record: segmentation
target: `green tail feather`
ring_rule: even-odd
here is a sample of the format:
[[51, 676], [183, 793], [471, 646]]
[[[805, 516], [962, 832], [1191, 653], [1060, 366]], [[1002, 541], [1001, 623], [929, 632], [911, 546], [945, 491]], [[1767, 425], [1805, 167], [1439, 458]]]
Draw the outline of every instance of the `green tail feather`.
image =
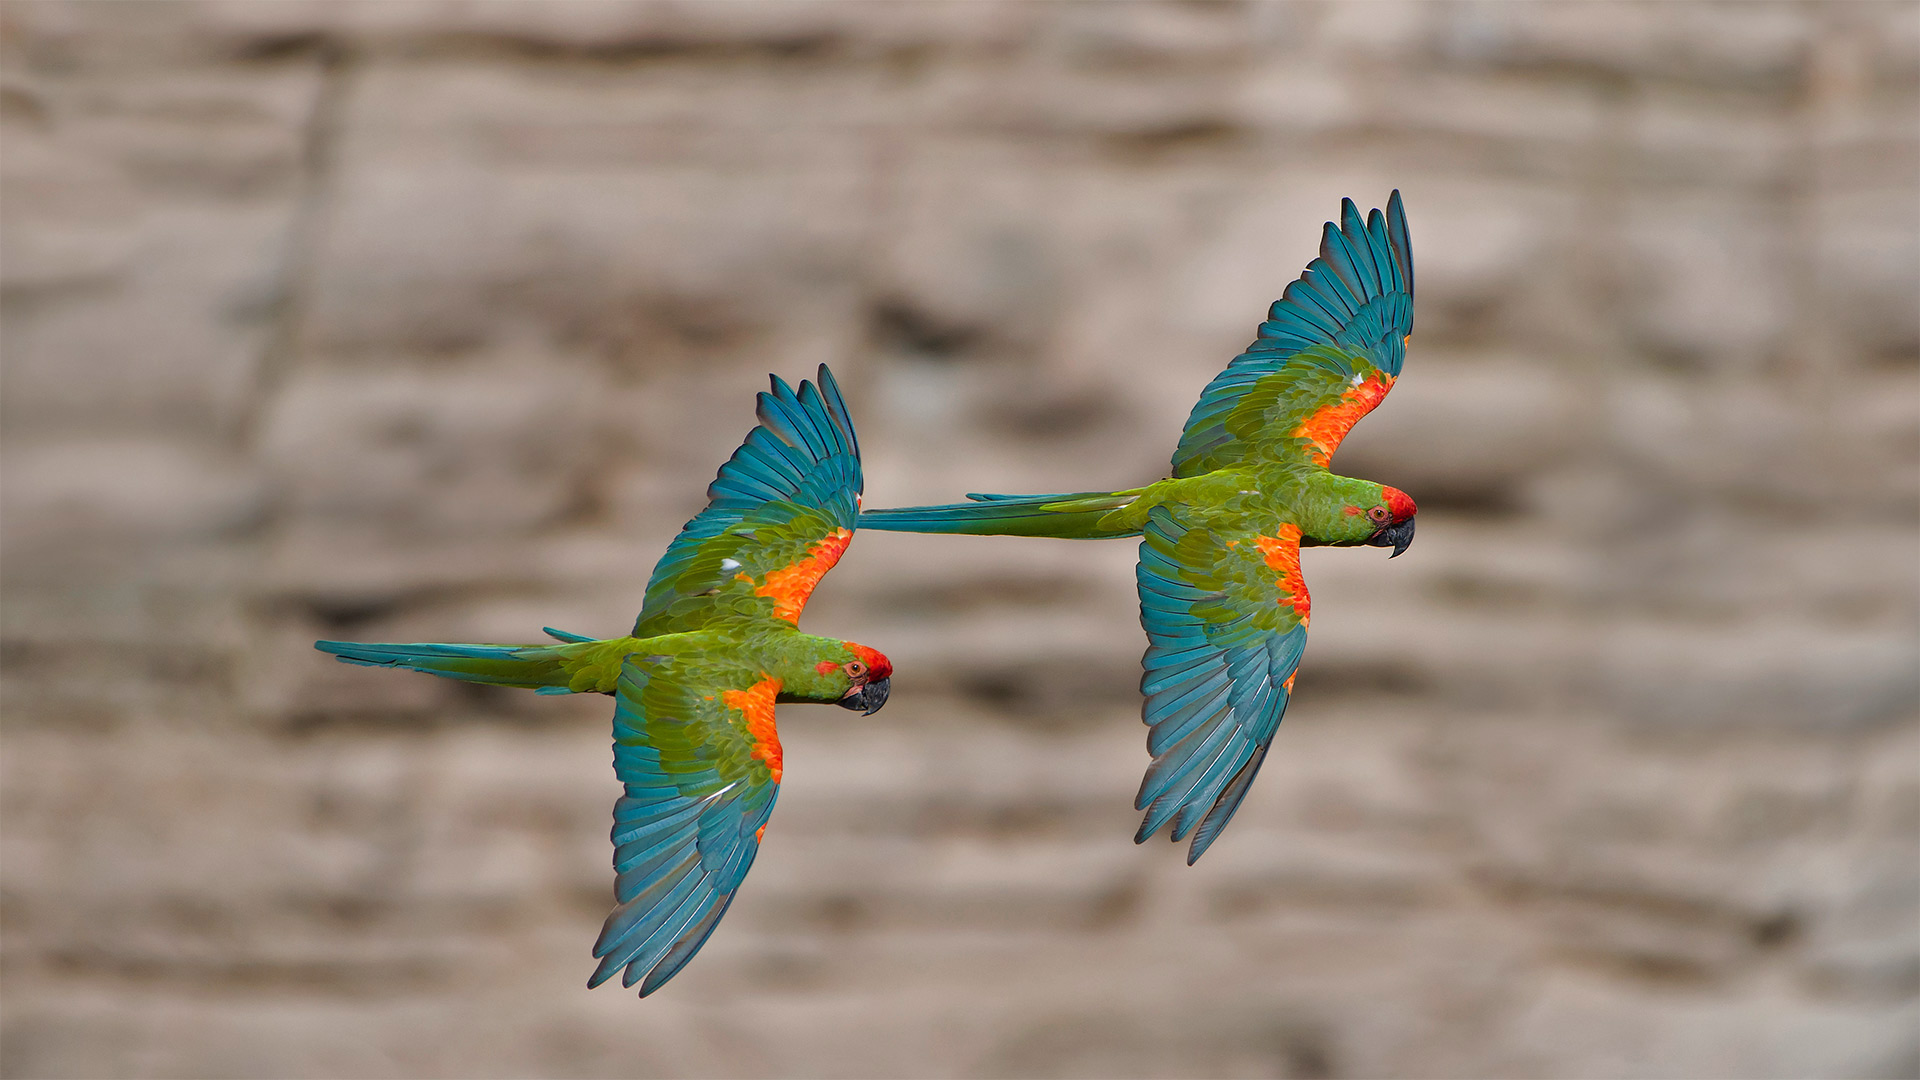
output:
[[543, 693], [567, 693], [569, 677], [562, 663], [579, 650], [566, 645], [544, 646], [440, 644], [428, 643], [388, 644], [318, 641], [314, 646], [344, 662], [361, 665], [404, 668], [464, 681], [535, 689]]
[[862, 511], [857, 524], [859, 528], [920, 533], [1026, 536], [1068, 538], [1111, 538], [1138, 535], [1141, 529], [1131, 524], [1105, 520], [1111, 513], [1130, 505], [1141, 492], [1136, 491], [1029, 495], [968, 494], [969, 503]]

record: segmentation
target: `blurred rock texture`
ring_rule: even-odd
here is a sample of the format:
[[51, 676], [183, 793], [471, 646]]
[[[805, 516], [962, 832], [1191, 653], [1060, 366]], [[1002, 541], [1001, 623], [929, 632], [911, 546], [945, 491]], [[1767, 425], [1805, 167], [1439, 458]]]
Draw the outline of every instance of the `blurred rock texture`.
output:
[[[841, 1076], [1911, 1076], [1920, 1070], [1920, 315], [1920, 9], [1911, 4], [139, 4], [6, 3], [4, 29], [4, 786], [0, 1061], [7, 1076], [800, 1075]], [[1419, 324], [1403, 384], [1337, 463], [1412, 491], [1426, 512], [1413, 552], [1308, 551], [1315, 634], [1277, 750], [1237, 822], [1203, 863], [1129, 841], [1141, 767], [1131, 545], [864, 534], [808, 613], [808, 626], [881, 645], [900, 665], [892, 705], [872, 719], [797, 707], [783, 714], [789, 782], [760, 863], [706, 953], [656, 999], [582, 988], [609, 893], [609, 703], [489, 691], [329, 663], [312, 638], [533, 640], [543, 624], [608, 636], [628, 626], [652, 562], [746, 428], [763, 374], [836, 366], [862, 427], [871, 505], [1128, 484], [1160, 476], [1190, 404], [1309, 256], [1342, 194], [1374, 206], [1404, 188], [1420, 264]]]

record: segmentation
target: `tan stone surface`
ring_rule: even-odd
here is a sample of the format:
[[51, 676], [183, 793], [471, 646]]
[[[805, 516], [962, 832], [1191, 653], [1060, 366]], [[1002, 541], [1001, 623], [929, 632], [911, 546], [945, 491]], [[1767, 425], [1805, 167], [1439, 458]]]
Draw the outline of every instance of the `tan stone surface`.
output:
[[[1920, 1063], [1920, 9], [1911, 4], [1000, 4], [16, 3], [0, 5], [0, 705], [0, 1071], [9, 1076], [796, 1075], [847, 1076], [1915, 1076]], [[1274, 754], [1238, 820], [1200, 866], [1129, 840], [1142, 753], [1130, 545], [864, 534], [809, 610], [807, 625], [881, 646], [900, 668], [889, 708], [869, 719], [794, 707], [783, 715], [789, 781], [756, 870], [704, 954], [655, 999], [582, 988], [609, 892], [607, 707], [332, 665], [311, 640], [530, 640], [542, 624], [608, 635], [627, 625], [652, 562], [745, 429], [763, 376], [834, 364], [862, 428], [870, 505], [1138, 483], [1160, 475], [1190, 403], [1308, 256], [1342, 194], [1372, 204], [1405, 190], [1420, 266], [1419, 325], [1401, 388], [1342, 450], [1341, 467], [1409, 489], [1426, 512], [1412, 553], [1308, 551], [1315, 635]]]

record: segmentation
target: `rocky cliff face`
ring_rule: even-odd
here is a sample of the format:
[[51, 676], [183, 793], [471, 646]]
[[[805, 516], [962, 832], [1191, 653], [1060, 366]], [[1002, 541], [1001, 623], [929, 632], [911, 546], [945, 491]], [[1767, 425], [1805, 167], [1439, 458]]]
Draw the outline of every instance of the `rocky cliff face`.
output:
[[[46, 5], [1, 8], [5, 727], [0, 790], [6, 1075], [1913, 1075], [1920, 1015], [1920, 573], [1919, 10], [1910, 4], [1652, 5]], [[892, 704], [872, 719], [798, 706], [782, 713], [789, 781], [758, 867], [705, 954], [656, 999], [582, 989], [609, 892], [607, 702], [486, 691], [326, 662], [311, 639], [527, 640], [544, 624], [609, 635], [629, 624], [650, 565], [744, 430], [764, 374], [834, 364], [862, 427], [870, 505], [1137, 483], [1160, 476], [1190, 402], [1308, 257], [1342, 194], [1373, 206], [1404, 189], [1420, 266], [1419, 324], [1401, 387], [1340, 453], [1340, 467], [1411, 491], [1424, 509], [1412, 553], [1308, 551], [1315, 633], [1278, 746], [1238, 820], [1200, 866], [1129, 842], [1141, 766], [1130, 545], [863, 534], [808, 611], [807, 626], [880, 645], [899, 665]]]

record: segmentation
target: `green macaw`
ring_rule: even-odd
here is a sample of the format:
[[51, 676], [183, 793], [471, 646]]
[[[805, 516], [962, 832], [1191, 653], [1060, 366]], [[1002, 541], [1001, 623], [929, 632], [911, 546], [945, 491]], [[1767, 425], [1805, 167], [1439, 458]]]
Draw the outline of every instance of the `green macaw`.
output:
[[1085, 538], [1143, 537], [1136, 576], [1148, 646], [1143, 659], [1143, 714], [1152, 758], [1135, 803], [1145, 814], [1136, 843], [1168, 824], [1175, 843], [1195, 829], [1187, 862], [1197, 861], [1234, 814], [1264, 760], [1291, 693], [1309, 622], [1309, 596], [1298, 566], [1301, 545], [1391, 547], [1397, 557], [1414, 538], [1414, 500], [1391, 486], [1331, 473], [1327, 462], [1353, 424], [1379, 404], [1399, 375], [1413, 316], [1413, 265], [1401, 196], [1393, 191], [1384, 214], [1374, 209], [1364, 223], [1352, 200], [1343, 200], [1340, 224], [1326, 223], [1319, 256], [1272, 306], [1255, 342], [1211, 381], [1194, 407], [1174, 455], [1171, 478], [1129, 490], [1019, 496], [971, 494], [969, 503], [868, 511], [859, 516], [861, 527], [894, 531]]
[[542, 694], [603, 693], [615, 696], [614, 767], [626, 790], [613, 809], [617, 904], [593, 948], [599, 962], [589, 988], [624, 970], [623, 984], [648, 996], [684, 966], [713, 932], [755, 858], [782, 781], [782, 752], [775, 724], [775, 703], [817, 701], [872, 714], [887, 701], [892, 665], [880, 652], [856, 643], [802, 633], [796, 622], [815, 585], [843, 554], [856, 526], [862, 477], [858, 446], [847, 408], [827, 367], [819, 368], [819, 386], [802, 380], [797, 393], [778, 377], [758, 398], [758, 423], [708, 488], [708, 508], [687, 523], [655, 567], [631, 635], [601, 641], [548, 628], [553, 645], [367, 644], [320, 640], [315, 647], [349, 663], [406, 668], [470, 682], [530, 688]]

